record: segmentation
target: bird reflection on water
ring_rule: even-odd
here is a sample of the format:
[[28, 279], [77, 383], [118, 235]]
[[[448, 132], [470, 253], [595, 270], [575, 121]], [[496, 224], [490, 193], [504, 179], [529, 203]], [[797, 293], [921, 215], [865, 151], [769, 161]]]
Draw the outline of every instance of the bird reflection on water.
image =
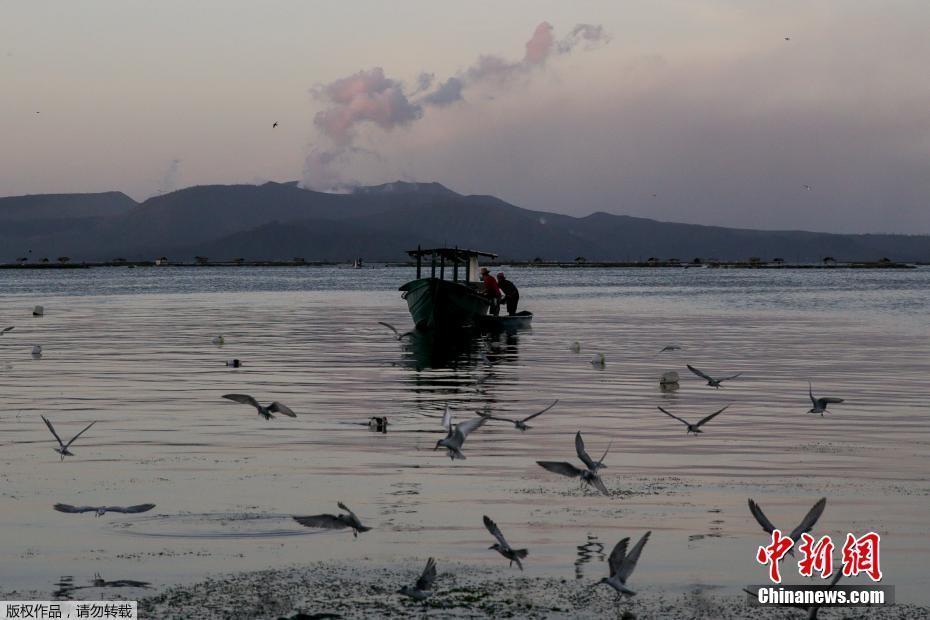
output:
[[577, 546], [577, 558], [574, 564], [576, 579], [583, 579], [583, 566], [593, 560], [604, 561], [606, 557], [604, 553], [604, 545], [598, 540], [597, 536], [593, 536], [589, 534], [586, 543], [581, 545]]
[[63, 576], [54, 584], [57, 588], [52, 595], [54, 599], [70, 599], [73, 592], [80, 590], [98, 588], [139, 588], [146, 589], [150, 588], [150, 582], [134, 580], [116, 580], [108, 581], [103, 579], [98, 572], [88, 585], [79, 586], [75, 585], [73, 576]]

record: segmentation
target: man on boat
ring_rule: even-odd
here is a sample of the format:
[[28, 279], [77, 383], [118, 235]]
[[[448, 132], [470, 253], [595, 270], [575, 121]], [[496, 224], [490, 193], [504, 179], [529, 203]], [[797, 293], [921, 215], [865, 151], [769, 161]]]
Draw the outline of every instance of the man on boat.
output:
[[519, 300], [519, 290], [512, 282], [506, 279], [504, 273], [501, 272], [497, 274], [497, 283], [504, 296], [503, 300], [506, 304], [508, 315], [515, 315], [517, 311], [517, 307]]
[[484, 289], [484, 295], [488, 297], [491, 301], [489, 312], [492, 316], [498, 316], [500, 309], [500, 300], [502, 295], [501, 290], [496, 280], [489, 272], [488, 268], [482, 266], [480, 273]]

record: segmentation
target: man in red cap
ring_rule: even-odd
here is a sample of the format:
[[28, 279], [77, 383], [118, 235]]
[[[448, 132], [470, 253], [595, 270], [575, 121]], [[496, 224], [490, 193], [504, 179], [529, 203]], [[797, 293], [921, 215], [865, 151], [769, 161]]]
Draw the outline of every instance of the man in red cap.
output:
[[512, 315], [516, 314], [519, 300], [519, 291], [515, 285], [510, 281], [506, 279], [504, 273], [502, 272], [497, 274], [497, 283], [504, 296], [504, 300], [506, 303], [508, 315]]
[[484, 288], [484, 295], [488, 297], [491, 301], [489, 312], [492, 316], [498, 316], [500, 309], [500, 300], [502, 296], [501, 290], [497, 282], [494, 277], [490, 275], [489, 270], [485, 267], [481, 267], [480, 272], [481, 277]]

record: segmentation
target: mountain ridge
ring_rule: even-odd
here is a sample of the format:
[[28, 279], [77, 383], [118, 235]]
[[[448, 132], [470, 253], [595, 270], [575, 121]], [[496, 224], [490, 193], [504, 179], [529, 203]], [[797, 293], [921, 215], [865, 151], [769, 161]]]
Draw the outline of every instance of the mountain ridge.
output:
[[930, 261], [930, 235], [846, 234], [791, 230], [763, 230], [670, 222], [600, 211], [579, 217], [518, 207], [491, 195], [461, 195], [438, 183], [397, 181], [338, 193], [316, 192], [291, 182], [256, 185], [197, 185], [153, 197], [140, 203], [119, 192], [34, 195], [0, 199], [0, 261], [11, 262], [31, 249], [31, 257], [68, 255], [74, 260], [147, 259], [167, 254], [186, 261], [197, 255], [223, 260], [241, 257], [257, 260], [288, 260], [298, 255], [309, 260], [347, 260], [360, 255], [368, 260], [396, 260], [404, 256], [404, 251], [421, 244], [441, 244], [484, 249], [511, 260], [555, 260], [630, 261], [660, 258], [738, 260], [783, 258], [790, 261], [818, 261], [827, 256], [849, 261], [874, 261], [884, 257], [897, 261]]

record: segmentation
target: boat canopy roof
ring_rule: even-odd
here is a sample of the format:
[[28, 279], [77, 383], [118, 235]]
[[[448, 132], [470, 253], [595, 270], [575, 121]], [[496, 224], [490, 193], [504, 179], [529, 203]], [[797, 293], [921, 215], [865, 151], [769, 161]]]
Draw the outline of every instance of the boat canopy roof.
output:
[[492, 258], [497, 258], [496, 254], [492, 253], [467, 249], [453, 248], [444, 247], [446, 248], [439, 248], [408, 250], [407, 254], [412, 257], [420, 257], [428, 255], [433, 255], [443, 257], [449, 260], [460, 261], [465, 261], [472, 257], [476, 257], [480, 256]]

